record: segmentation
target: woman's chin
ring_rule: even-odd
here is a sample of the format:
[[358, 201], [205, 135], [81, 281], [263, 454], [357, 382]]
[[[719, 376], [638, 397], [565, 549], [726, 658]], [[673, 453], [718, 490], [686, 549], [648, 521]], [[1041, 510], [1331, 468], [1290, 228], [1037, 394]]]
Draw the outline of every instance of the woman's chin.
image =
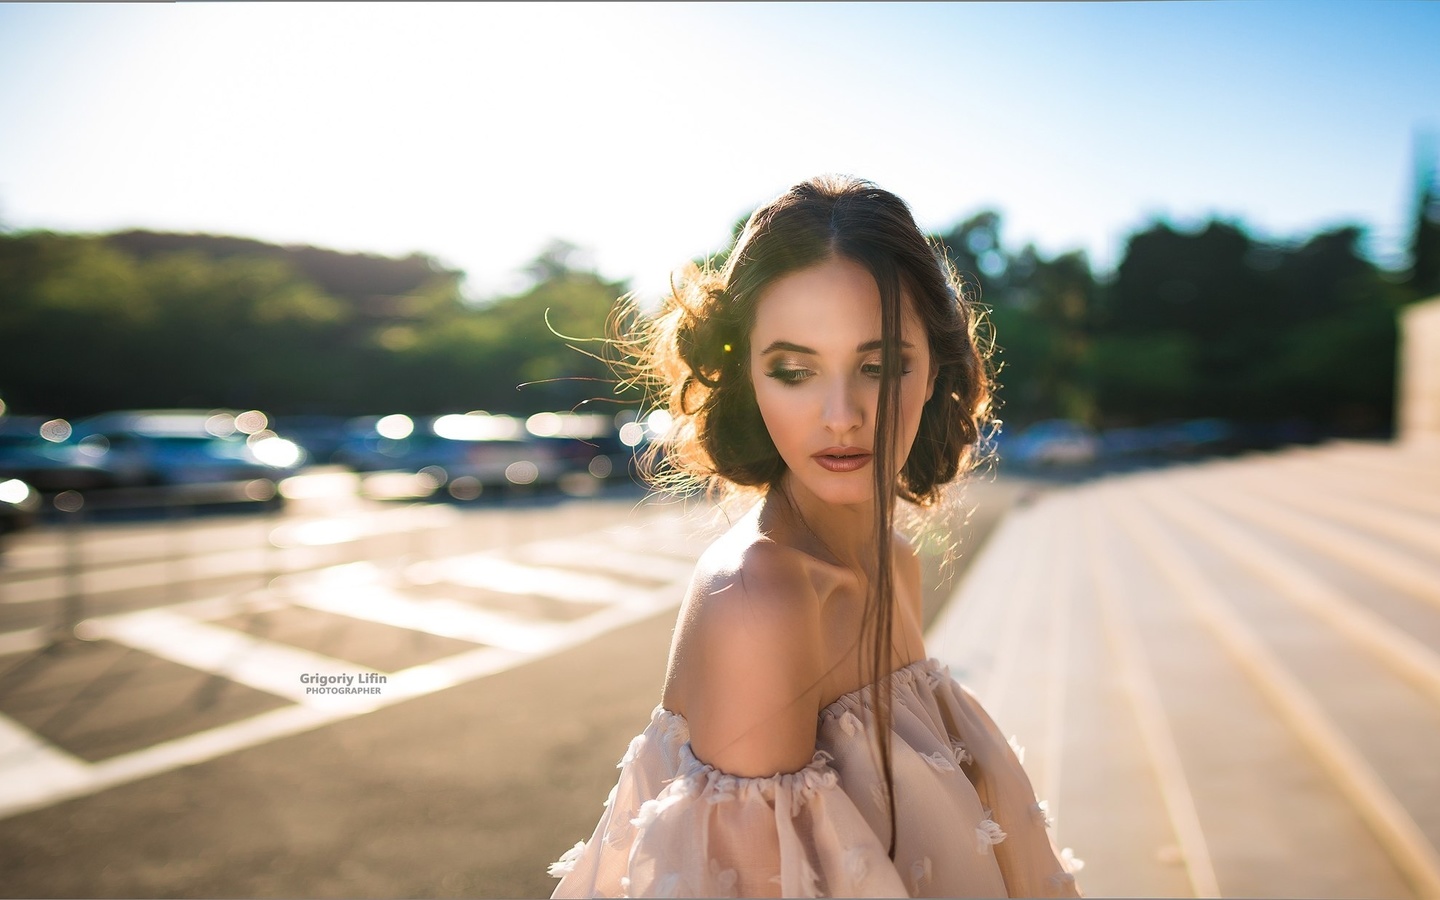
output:
[[874, 486], [871, 471], [868, 466], [858, 471], [846, 473], [834, 473], [825, 471], [798, 476], [792, 468], [792, 479], [817, 501], [826, 505], [837, 506], [855, 506], [872, 504], [874, 497]]

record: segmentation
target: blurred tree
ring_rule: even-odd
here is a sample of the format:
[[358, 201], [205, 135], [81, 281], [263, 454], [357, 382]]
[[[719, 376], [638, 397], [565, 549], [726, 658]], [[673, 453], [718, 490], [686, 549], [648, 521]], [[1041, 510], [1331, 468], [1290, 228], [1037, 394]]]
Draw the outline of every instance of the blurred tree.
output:
[[1089, 361], [1090, 323], [1096, 287], [1086, 256], [1078, 251], [1045, 260], [1031, 244], [1012, 254], [1005, 249], [1002, 237], [1003, 216], [992, 210], [982, 210], [936, 238], [967, 288], [987, 308], [994, 327], [999, 388], [996, 395], [1000, 414], [1012, 429], [1039, 419], [1060, 417], [1091, 421], [1096, 413]]
[[1409, 250], [1411, 261], [1407, 283], [1416, 298], [1427, 298], [1440, 293], [1440, 187], [1437, 183], [1434, 159], [1433, 140], [1426, 137], [1417, 139], [1417, 172], [1413, 223]]
[[95, 238], [33, 233], [0, 240], [0, 331], [7, 347], [0, 357], [0, 378], [14, 407], [72, 416], [121, 407], [251, 405], [287, 408], [307, 397], [324, 397], [323, 383], [334, 363], [322, 353], [327, 337], [348, 313], [344, 305], [316, 289], [280, 260], [236, 257], [217, 261], [190, 250], [138, 260]]
[[581, 250], [579, 246], [563, 239], [556, 238], [549, 241], [535, 259], [526, 265], [523, 270], [535, 284], [561, 279], [584, 266], [579, 261]]
[[[603, 362], [606, 321], [626, 287], [588, 270], [577, 247], [555, 240], [526, 268], [534, 282], [523, 292], [477, 307], [463, 301], [458, 273], [419, 253], [401, 259], [272, 245], [241, 238], [132, 232], [96, 237], [32, 232], [0, 235], [0, 389], [13, 411], [73, 415], [134, 406], [257, 406], [274, 413], [446, 412], [479, 408], [523, 414], [615, 398], [616, 376]], [[1083, 253], [1044, 258], [1033, 246], [1005, 248], [1000, 213], [985, 209], [934, 238], [994, 321], [1003, 418], [1013, 427], [1059, 415], [1104, 425], [1215, 415], [1258, 422], [1300, 417], [1333, 430], [1372, 431], [1386, 427], [1392, 411], [1395, 311], [1417, 291], [1435, 257], [1417, 252], [1410, 285], [1396, 285], [1362, 255], [1363, 230], [1339, 227], [1291, 244], [1253, 239], [1237, 222], [1212, 221], [1189, 233], [1158, 222], [1132, 234], [1113, 278], [1098, 284]], [[738, 220], [728, 246], [710, 259], [721, 265], [745, 221]], [[1433, 178], [1423, 194], [1427, 211], [1435, 205]]]
[[994, 210], [983, 210], [938, 236], [951, 263], [966, 282], [983, 283], [985, 292], [993, 294], [1002, 293], [1010, 285], [1006, 275], [1010, 263], [1001, 240], [1002, 216]]
[[[459, 295], [459, 274], [417, 254], [400, 260], [308, 248], [282, 248], [240, 238], [129, 232], [97, 237], [37, 233], [0, 237], [0, 327], [7, 349], [0, 357], [0, 381], [12, 408], [75, 416], [106, 409], [142, 406], [259, 406], [273, 412], [359, 413], [375, 409], [444, 410], [442, 403], [475, 405], [475, 391], [496, 401], [494, 384], [509, 382], [508, 410], [524, 411], [526, 397], [516, 402], [513, 387], [525, 378], [517, 371], [501, 372], [498, 360], [524, 357], [543, 338], [550, 354], [564, 343], [552, 334], [507, 333], [514, 312], [473, 309]], [[585, 283], [586, 277], [557, 271], [555, 280]], [[621, 286], [601, 287], [608, 308]], [[317, 278], [343, 290], [339, 297], [317, 286]], [[543, 325], [543, 298], [535, 304], [535, 320]], [[558, 361], [543, 372], [566, 375]]]
[[1255, 240], [1233, 223], [1213, 221], [1198, 231], [1184, 234], [1161, 222], [1131, 237], [1113, 283], [1104, 293], [1096, 319], [1092, 366], [1104, 419], [1115, 423], [1213, 415], [1261, 423], [1297, 418], [1330, 428], [1353, 431], [1386, 427], [1393, 403], [1394, 323], [1397, 293], [1359, 250], [1363, 231], [1350, 225], [1316, 235], [1296, 247]]
[[138, 269], [129, 258], [83, 238], [42, 232], [0, 238], [0, 332], [4, 352], [0, 354], [0, 386], [12, 411], [38, 411], [64, 407], [68, 398], [86, 398], [80, 405], [104, 403], [124, 395], [128, 372], [123, 346], [146, 328], [157, 312], [144, 291]]
[[213, 260], [262, 258], [283, 262], [301, 278], [354, 309], [358, 315], [381, 318], [393, 313], [403, 316], [415, 314], [416, 308], [404, 299], [415, 297], [435, 282], [454, 284], [458, 293], [459, 272], [451, 270], [432, 257], [416, 252], [400, 259], [365, 253], [347, 253], [305, 245], [282, 246], [239, 237], [132, 230], [102, 236], [104, 243], [143, 263], [156, 257], [189, 251]]
[[454, 309], [399, 329], [393, 327], [378, 333], [378, 345], [389, 351], [395, 375], [384, 384], [372, 384], [375, 395], [391, 397], [392, 406], [408, 396], [409, 404], [398, 407], [427, 413], [475, 409], [521, 414], [544, 410], [571, 409], [590, 400], [611, 398], [615, 378], [602, 359], [606, 320], [627, 285], [605, 280], [594, 272], [573, 269], [577, 248], [565, 242], [553, 242], [525, 270], [538, 281], [521, 294], [497, 300], [480, 309]]
[[325, 352], [327, 335], [353, 314], [346, 306], [298, 277], [290, 265], [278, 259], [236, 258], [213, 260], [191, 250], [152, 258], [144, 268], [147, 291], [161, 312], [145, 339], [130, 347], [141, 380], [130, 392], [147, 406], [255, 406], [280, 412], [323, 403], [335, 384], [332, 375], [344, 369], [344, 358]]
[[1096, 413], [1089, 356], [1091, 339], [1089, 319], [1096, 287], [1084, 254], [1076, 251], [1047, 261], [1028, 245], [1017, 255], [1007, 259], [1001, 289], [987, 293], [996, 299], [991, 313], [998, 349], [1000, 396], [1004, 417], [1014, 426], [1040, 419], [1060, 417], [1092, 422]]
[[1320, 234], [1285, 255], [1274, 271], [1276, 289], [1288, 314], [1286, 326], [1278, 332], [1274, 355], [1257, 368], [1253, 387], [1267, 398], [1273, 409], [1281, 409], [1340, 433], [1374, 433], [1388, 429], [1393, 413], [1397, 339], [1397, 314], [1406, 294], [1361, 254], [1362, 230], [1351, 225]]
[[1101, 334], [1094, 339], [1086, 359], [1087, 374], [1091, 383], [1095, 385], [1099, 424], [1110, 426], [1144, 424], [1195, 413], [1183, 405], [1192, 395], [1198, 380], [1198, 341], [1184, 331], [1153, 331], [1142, 334]]
[[1090, 323], [1096, 290], [1096, 285], [1084, 252], [1072, 252], [1047, 261], [1039, 260], [1025, 274], [1024, 289], [1033, 299], [1032, 312], [1049, 327], [1051, 349], [1036, 377], [1040, 383], [1043, 403], [1038, 413], [1048, 417], [1064, 417], [1093, 424], [1097, 412], [1092, 381], [1088, 375], [1087, 362], [1091, 342]]
[[[1161, 222], [1131, 236], [1115, 277], [1097, 308], [1094, 323], [1097, 337], [1130, 339], [1130, 343], [1107, 341], [1100, 345], [1103, 351], [1136, 346], [1135, 339], [1165, 335], [1162, 345], [1170, 349], [1154, 358], [1170, 360], [1166, 377], [1188, 379], [1182, 383], [1173, 383], [1168, 415], [1181, 417], [1244, 414], [1253, 406], [1246, 388], [1254, 361], [1264, 356], [1276, 329], [1283, 325], [1261, 272], [1251, 265], [1256, 245], [1233, 223], [1213, 221], [1195, 233], [1180, 232]], [[1118, 379], [1118, 359], [1096, 365], [1098, 403], [1110, 418], [1152, 417], [1159, 412], [1151, 405], [1157, 398], [1134, 377]], [[1196, 348], [1193, 353], [1179, 351], [1181, 335]]]

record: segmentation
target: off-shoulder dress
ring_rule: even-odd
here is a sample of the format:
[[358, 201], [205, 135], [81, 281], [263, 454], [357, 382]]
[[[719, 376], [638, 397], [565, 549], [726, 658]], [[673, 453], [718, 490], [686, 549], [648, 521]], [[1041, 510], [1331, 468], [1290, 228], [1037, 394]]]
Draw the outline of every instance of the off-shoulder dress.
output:
[[976, 699], [932, 658], [914, 662], [892, 673], [892, 761], [897, 819], [895, 858], [890, 860], [887, 799], [872, 736], [876, 726], [868, 688], [843, 695], [821, 711], [814, 759], [800, 771], [767, 777], [738, 777], [706, 765], [692, 754], [685, 718], [657, 706], [647, 729], [633, 739], [619, 766], [622, 771], [590, 840], [578, 843], [549, 869], [560, 880], [553, 897], [727, 897], [770, 896], [929, 897], [1079, 896], [1073, 873], [1081, 864], [1066, 851], [1057, 853], [1049, 834], [1047, 817], [1014, 750]]

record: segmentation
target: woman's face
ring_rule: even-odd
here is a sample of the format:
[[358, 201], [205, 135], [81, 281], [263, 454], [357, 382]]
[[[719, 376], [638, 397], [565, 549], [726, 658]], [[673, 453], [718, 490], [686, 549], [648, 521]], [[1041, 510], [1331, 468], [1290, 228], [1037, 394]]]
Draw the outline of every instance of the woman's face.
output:
[[[835, 504], [869, 503], [874, 497], [873, 456], [881, 370], [881, 300], [877, 283], [865, 267], [849, 259], [836, 257], [778, 279], [761, 293], [751, 340], [750, 368], [758, 405], [772, 440], [798, 485], [824, 502]], [[898, 475], [918, 431], [922, 408], [933, 389], [935, 377], [925, 331], [906, 295], [902, 317], [899, 427], [895, 439], [892, 477]]]

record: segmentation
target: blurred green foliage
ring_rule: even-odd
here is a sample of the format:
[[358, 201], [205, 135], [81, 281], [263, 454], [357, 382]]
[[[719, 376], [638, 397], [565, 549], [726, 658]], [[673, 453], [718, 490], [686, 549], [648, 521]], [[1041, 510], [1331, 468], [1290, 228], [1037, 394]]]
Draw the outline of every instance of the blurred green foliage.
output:
[[[627, 285], [606, 280], [576, 261], [577, 247], [553, 241], [527, 269], [529, 289], [480, 304], [462, 297], [461, 274], [420, 253], [398, 258], [267, 244], [244, 238], [128, 231], [104, 236], [36, 232], [0, 234], [0, 392], [12, 411], [76, 416], [120, 407], [257, 407], [276, 414], [436, 413], [477, 409], [515, 413], [570, 409], [589, 401], [638, 403], [639, 396], [615, 393], [616, 376], [602, 361], [607, 319]], [[1131, 234], [1115, 272], [1098, 279], [1082, 252], [1045, 257], [1032, 246], [1006, 247], [1000, 213], [985, 210], [935, 237], [988, 312], [995, 337], [1002, 417], [1009, 426], [1060, 416], [1104, 427], [1213, 416], [1245, 421], [1301, 420], [1330, 433], [1378, 433], [1389, 428], [1393, 408], [1397, 312], [1403, 304], [1440, 290], [1440, 208], [1431, 179], [1421, 184], [1409, 272], [1385, 272], [1364, 256], [1362, 228], [1344, 225], [1291, 243], [1257, 239], [1237, 222], [1213, 221], [1187, 231], [1158, 220]], [[710, 258], [719, 266], [729, 247]]]
[[1403, 304], [1427, 295], [1415, 274], [1382, 271], [1362, 253], [1363, 229], [1344, 225], [1293, 243], [1255, 239], [1238, 223], [1212, 220], [1195, 230], [1180, 230], [1158, 220], [1131, 235], [1114, 274], [1097, 280], [1082, 253], [1045, 258], [1030, 246], [1011, 252], [1002, 244], [1000, 214], [986, 210], [938, 237], [953, 263], [977, 285], [996, 332], [1002, 420], [1012, 425], [1061, 416], [1103, 428], [1169, 420], [1220, 417], [1242, 422], [1298, 421], [1330, 434], [1377, 434], [1387, 432], [1393, 419], [1398, 311]]
[[76, 416], [117, 408], [257, 407], [272, 413], [359, 414], [400, 410], [422, 414], [475, 409], [516, 413], [570, 408], [590, 398], [612, 396], [607, 366], [573, 349], [550, 329], [585, 337], [600, 336], [613, 303], [626, 287], [564, 266], [564, 255], [549, 251], [551, 268], [527, 291], [483, 305], [467, 303], [460, 293], [461, 274], [422, 256], [395, 259], [306, 248], [283, 248], [242, 239], [129, 232], [104, 237], [33, 232], [0, 236], [0, 391], [11, 411]]

